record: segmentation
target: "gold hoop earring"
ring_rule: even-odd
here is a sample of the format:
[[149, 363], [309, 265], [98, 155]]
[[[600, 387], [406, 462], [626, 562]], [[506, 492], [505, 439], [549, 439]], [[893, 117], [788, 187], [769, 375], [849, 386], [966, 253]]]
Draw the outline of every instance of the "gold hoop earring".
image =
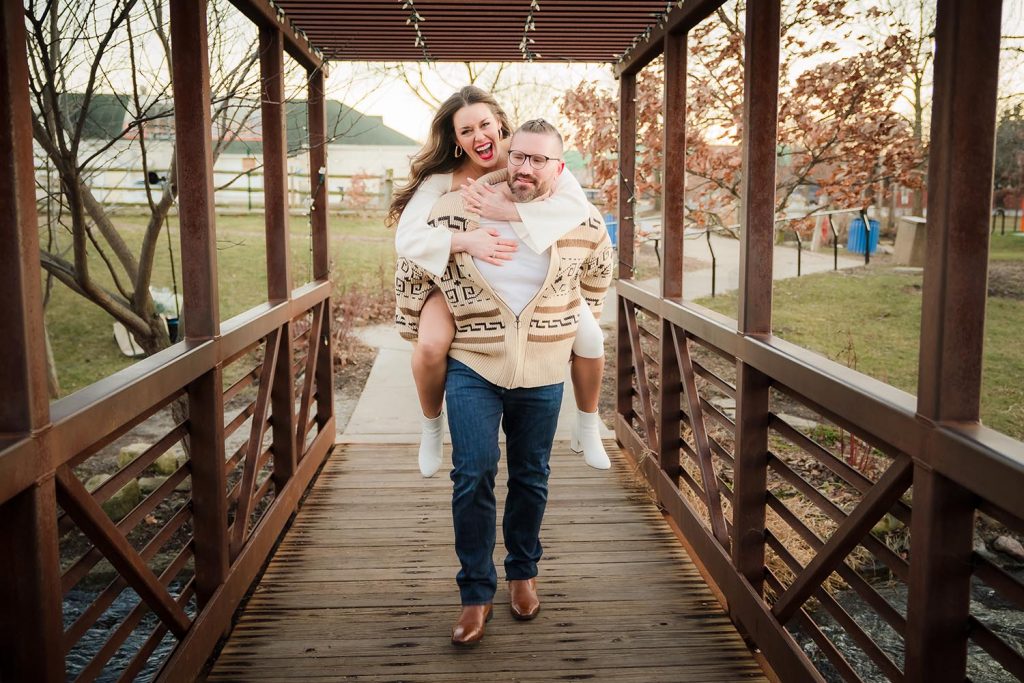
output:
[[463, 150], [460, 146], [456, 144], [455, 147], [454, 157], [456, 158], [460, 158], [463, 154]]

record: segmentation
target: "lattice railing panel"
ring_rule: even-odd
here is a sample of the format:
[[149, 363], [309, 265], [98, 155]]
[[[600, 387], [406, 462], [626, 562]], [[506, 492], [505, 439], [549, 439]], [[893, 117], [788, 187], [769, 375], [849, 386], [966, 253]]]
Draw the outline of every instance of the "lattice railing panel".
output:
[[1024, 536], [1024, 521], [1012, 514], [995, 506], [984, 504], [978, 508], [972, 559], [973, 571], [969, 625], [970, 651], [972, 655], [968, 660], [968, 675], [975, 681], [1007, 681], [1024, 680], [1024, 621], [1020, 616], [1024, 611], [1024, 556], [1020, 555], [1019, 546], [1014, 547], [1011, 539]]
[[87, 682], [102, 676], [116, 680], [132, 680], [142, 671], [154, 672], [156, 665], [148, 663], [154, 649], [165, 639], [184, 634], [195, 615], [190, 462], [186, 452], [187, 406], [178, 396], [159, 409], [148, 411], [84, 451], [58, 470], [58, 527], [62, 565], [66, 666], [70, 679]]
[[768, 602], [777, 608], [784, 607], [793, 615], [787, 625], [823, 672], [829, 672], [844, 680], [902, 680], [903, 641], [906, 628], [906, 591], [910, 509], [902, 495], [885, 511], [867, 529], [840, 560], [834, 559], [805, 603], [797, 610], [778, 603], [806, 572], [820, 557], [829, 542], [836, 542], [878, 489], [880, 480], [908, 459], [906, 455], [893, 458], [814, 410], [793, 391], [771, 391], [766, 565], [770, 573]]

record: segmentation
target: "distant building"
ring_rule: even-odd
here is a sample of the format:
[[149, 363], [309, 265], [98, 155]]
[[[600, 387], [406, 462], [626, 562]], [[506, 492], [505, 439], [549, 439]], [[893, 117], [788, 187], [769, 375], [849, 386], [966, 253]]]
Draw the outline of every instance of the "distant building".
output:
[[[174, 118], [169, 109], [148, 112], [152, 118], [135, 127], [127, 106], [130, 97], [120, 94], [96, 94], [89, 104], [81, 157], [97, 154], [85, 172], [98, 199], [108, 204], [145, 204], [141, 137], [144, 141], [151, 182], [166, 179], [174, 146]], [[379, 205], [384, 189], [381, 179], [388, 174], [399, 180], [407, 177], [410, 157], [421, 148], [421, 143], [383, 125], [382, 117], [366, 115], [340, 102], [327, 101], [328, 164], [328, 186], [333, 206], [345, 206], [355, 178], [358, 191], [373, 196]], [[263, 136], [260, 103], [241, 99], [226, 106], [230, 132], [221, 135], [221, 121], [215, 120], [210, 139], [220, 147], [214, 169], [217, 205], [243, 208], [262, 206], [262, 158]], [[289, 184], [292, 207], [304, 207], [309, 195], [307, 104], [304, 100], [286, 103], [286, 123], [289, 152]], [[37, 177], [43, 194], [48, 183], [56, 189], [56, 174], [51, 173], [47, 182], [47, 160], [37, 147]], [[83, 97], [79, 92], [62, 95], [65, 111], [80, 109]], [[127, 129], [121, 139], [111, 143]]]

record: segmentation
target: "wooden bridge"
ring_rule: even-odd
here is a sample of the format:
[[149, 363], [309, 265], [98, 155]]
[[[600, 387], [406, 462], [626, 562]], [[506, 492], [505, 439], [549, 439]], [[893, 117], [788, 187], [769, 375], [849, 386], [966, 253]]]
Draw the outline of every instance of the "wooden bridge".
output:
[[[723, 4], [715, 1], [542, 0], [406, 1], [231, 0], [260, 29], [268, 303], [222, 323], [218, 308], [206, 2], [170, 0], [186, 340], [65, 399], [47, 401], [42, 301], [23, 2], [1, 0], [0, 25], [0, 321], [7, 345], [0, 383], [0, 681], [127, 680], [154, 675], [158, 681], [279, 679], [340, 680], [734, 680], [738, 679], [944, 681], [974, 677], [968, 646], [1006, 677], [1024, 679], [1024, 654], [971, 601], [972, 582], [1024, 610], [1024, 584], [973, 549], [977, 511], [1019, 534], [1024, 530], [1024, 444], [978, 422], [1001, 3], [938, 1], [928, 189], [928, 228], [918, 396], [909, 395], [772, 336], [771, 322], [780, 0], [749, 0], [746, 15], [741, 291], [736, 321], [682, 301], [687, 33]], [[289, 261], [284, 93], [285, 53], [308, 72], [310, 168], [325, 169], [324, 60], [611, 60], [620, 84], [620, 173], [616, 439], [622, 450], [611, 476], [587, 472], [558, 445], [539, 622], [519, 625], [499, 612], [481, 649], [455, 653], [445, 644], [454, 608], [444, 479], [423, 483], [410, 469], [410, 446], [336, 445], [325, 181], [312, 184], [313, 282], [295, 286]], [[656, 294], [633, 282], [637, 74], [660, 55], [665, 69], [662, 276]], [[166, 480], [117, 522], [102, 507], [123, 486], [182, 441], [189, 455]], [[870, 463], [853, 464], [782, 411], [793, 405], [871, 445]], [[146, 429], [152, 445], [99, 486], [82, 484], [96, 453]], [[830, 591], [838, 585], [866, 606], [887, 634], [865, 627]], [[871, 529], [885, 518], [909, 536], [909, 556], [889, 548]], [[464, 44], [467, 21], [480, 13], [495, 33], [475, 46]], [[882, 571], [903, 590], [882, 592], [865, 570]], [[67, 607], [84, 589], [90, 598], [75, 612]], [[804, 477], [808, 463], [828, 477]], [[112, 621], [114, 604], [130, 606]]]
[[[631, 464], [618, 457], [614, 474], [591, 471], [562, 441], [553, 452], [550, 497], [542, 537], [546, 548], [538, 584], [544, 607], [537, 621], [515, 622], [506, 606], [508, 593], [500, 586], [494, 615], [482, 644], [468, 653], [450, 646], [450, 630], [459, 611], [453, 578], [456, 567], [450, 511], [451, 485], [446, 476], [424, 480], [415, 469], [415, 445], [340, 445], [329, 460], [213, 665], [207, 681], [305, 680], [508, 681], [606, 680], [611, 681], [763, 680], [761, 669], [645, 490], [639, 487]], [[505, 490], [503, 476], [496, 486], [501, 506]]]

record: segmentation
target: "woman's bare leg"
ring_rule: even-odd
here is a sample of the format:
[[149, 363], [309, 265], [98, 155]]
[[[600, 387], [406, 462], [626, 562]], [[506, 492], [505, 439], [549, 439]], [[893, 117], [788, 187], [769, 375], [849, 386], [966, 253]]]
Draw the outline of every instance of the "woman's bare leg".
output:
[[419, 321], [418, 339], [414, 346], [412, 361], [412, 369], [420, 404], [424, 417], [435, 418], [440, 414], [443, 401], [447, 362], [447, 355], [455, 334], [454, 320], [439, 290], [435, 290], [428, 297], [421, 311]]
[[576, 404], [579, 410], [588, 413], [593, 413], [598, 411], [600, 393], [605, 361], [604, 357], [594, 358], [586, 358], [574, 355], [571, 362], [571, 376]]

